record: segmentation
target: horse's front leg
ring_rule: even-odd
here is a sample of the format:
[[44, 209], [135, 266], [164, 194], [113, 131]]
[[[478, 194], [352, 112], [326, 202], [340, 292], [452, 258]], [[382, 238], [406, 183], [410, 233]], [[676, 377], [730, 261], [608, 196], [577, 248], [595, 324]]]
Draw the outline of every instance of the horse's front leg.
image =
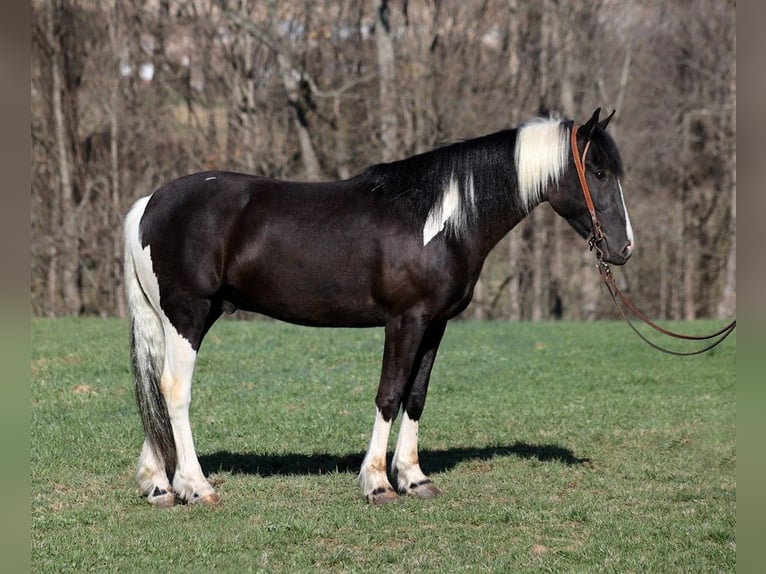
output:
[[400, 493], [422, 498], [433, 498], [439, 495], [440, 491], [422, 471], [419, 463], [418, 448], [418, 429], [425, 402], [431, 372], [440, 343], [447, 323], [434, 323], [429, 326], [420, 345], [414, 366], [412, 379], [405, 398], [404, 411], [392, 463], [396, 486]]
[[419, 463], [418, 450], [418, 431], [419, 421], [411, 419], [405, 410], [400, 428], [392, 464], [394, 478], [399, 493], [421, 498], [433, 498], [439, 495], [440, 491], [422, 471]]
[[372, 434], [368, 449], [360, 470], [359, 483], [363, 495], [368, 502], [374, 504], [384, 504], [398, 500], [399, 496], [388, 480], [386, 469], [386, 455], [391, 426], [401, 404], [425, 329], [425, 323], [417, 315], [404, 315], [388, 321], [385, 328], [385, 340], [380, 383], [376, 399], [376, 416]]

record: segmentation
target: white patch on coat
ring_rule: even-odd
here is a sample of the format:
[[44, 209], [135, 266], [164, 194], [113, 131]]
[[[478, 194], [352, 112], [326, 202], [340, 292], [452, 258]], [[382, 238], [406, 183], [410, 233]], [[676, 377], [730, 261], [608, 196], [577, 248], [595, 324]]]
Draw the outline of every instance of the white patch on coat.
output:
[[517, 174], [519, 196], [522, 204], [527, 212], [544, 200], [547, 188], [551, 184], [557, 185], [559, 179], [566, 169], [569, 152], [569, 143], [568, 130], [559, 118], [539, 118], [519, 127], [515, 148], [515, 162]]
[[468, 202], [467, 207], [464, 203], [458, 179], [453, 173], [440, 198], [430, 210], [423, 229], [423, 246], [427, 245], [433, 238], [446, 228], [457, 236], [464, 232], [468, 223], [468, 215], [467, 210], [475, 210], [475, 192], [473, 174], [469, 173], [464, 183], [465, 189], [464, 195]]
[[213, 176], [205, 178], [205, 181], [215, 180], [216, 178], [216, 176]]

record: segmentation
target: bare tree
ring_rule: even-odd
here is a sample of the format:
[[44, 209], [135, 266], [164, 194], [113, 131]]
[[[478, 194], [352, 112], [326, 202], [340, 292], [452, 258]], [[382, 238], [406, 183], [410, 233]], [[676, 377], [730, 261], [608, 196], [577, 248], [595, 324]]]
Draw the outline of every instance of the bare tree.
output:
[[[57, 192], [54, 196], [51, 221], [56, 228], [53, 232], [59, 237], [49, 246], [49, 281], [53, 290], [58, 291], [60, 276], [60, 287], [62, 296], [60, 312], [64, 314], [79, 315], [82, 305], [79, 288], [79, 277], [80, 267], [78, 229], [80, 213], [78, 209], [84, 189], [80, 186], [77, 190], [77, 162], [79, 158], [78, 107], [76, 91], [81, 80], [80, 69], [81, 64], [74, 34], [75, 8], [66, 0], [49, 0], [45, 5], [45, 48], [49, 55], [51, 104], [56, 145], [56, 159], [58, 170]], [[56, 303], [51, 307], [54, 314], [59, 313]], [[51, 294], [58, 299], [58, 292]]]
[[[112, 68], [109, 76], [109, 105], [107, 111], [109, 119], [109, 168], [111, 191], [111, 200], [109, 214], [109, 221], [118, 221], [122, 215], [123, 205], [121, 197], [121, 176], [119, 143], [120, 139], [120, 113], [122, 108], [121, 85], [119, 76], [120, 50], [124, 42], [124, 36], [120, 11], [120, 3], [116, 2], [112, 8], [106, 13], [112, 59]], [[121, 228], [113, 229], [111, 240], [112, 248], [112, 259], [111, 274], [116, 294], [114, 298], [113, 312], [119, 317], [126, 317], [125, 301], [122, 295], [123, 289], [122, 254], [123, 250]]]
[[375, 23], [375, 37], [377, 52], [377, 64], [379, 79], [379, 94], [380, 136], [382, 144], [382, 155], [383, 161], [390, 161], [397, 158], [399, 154], [398, 143], [398, 123], [397, 114], [396, 65], [394, 48], [392, 36], [392, 26], [389, 0], [372, 0], [372, 7], [376, 16]]
[[[626, 3], [615, 0], [547, 0], [535, 4], [510, 0], [410, 2], [180, 0], [93, 3], [82, 0], [35, 0], [32, 4], [32, 301], [34, 314], [122, 314], [120, 219], [132, 201], [173, 177], [201, 169], [226, 168], [289, 178], [346, 177], [372, 163], [404, 157], [446, 143], [513, 126], [539, 113], [557, 113], [581, 122], [597, 106], [619, 109], [609, 131], [617, 138], [627, 169], [624, 187], [638, 241], [637, 254], [619, 275], [632, 296], [657, 317], [732, 315], [736, 306], [735, 5], [706, 0], [666, 3]], [[548, 207], [540, 206], [487, 259], [468, 317], [526, 319], [614, 317], [599, 289], [588, 249]]]

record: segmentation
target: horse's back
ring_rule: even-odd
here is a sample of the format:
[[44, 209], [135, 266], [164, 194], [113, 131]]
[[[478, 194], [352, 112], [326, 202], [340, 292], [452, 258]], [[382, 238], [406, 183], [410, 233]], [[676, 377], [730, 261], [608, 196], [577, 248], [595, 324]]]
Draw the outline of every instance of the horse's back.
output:
[[142, 231], [151, 233], [154, 226], [162, 227], [169, 224], [181, 226], [220, 225], [223, 219], [235, 216], [248, 202], [254, 187], [267, 185], [273, 180], [229, 172], [201, 172], [178, 178], [164, 185], [153, 193], [145, 211], [142, 223]]
[[378, 324], [381, 319], [373, 294], [377, 237], [370, 232], [371, 218], [378, 212], [364, 182], [354, 181], [313, 183], [291, 182], [227, 172], [202, 172], [171, 181], [156, 191], [148, 203], [141, 222], [142, 244], [149, 247], [161, 290], [173, 297], [220, 298], [242, 309], [257, 311], [289, 321], [313, 324]]

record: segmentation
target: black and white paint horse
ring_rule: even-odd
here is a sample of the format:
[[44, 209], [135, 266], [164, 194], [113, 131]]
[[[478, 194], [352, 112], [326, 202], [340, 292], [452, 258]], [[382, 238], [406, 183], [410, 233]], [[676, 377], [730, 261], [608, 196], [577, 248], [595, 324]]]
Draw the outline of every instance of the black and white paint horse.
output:
[[[400, 493], [428, 499], [440, 492], [422, 471], [418, 459], [418, 426], [424, 406], [430, 374], [447, 322], [468, 306], [485, 258], [493, 247], [539, 203], [546, 201], [585, 238], [592, 226], [574, 166], [570, 138], [574, 123], [556, 118], [538, 118], [520, 127], [453, 144], [397, 162], [375, 165], [349, 180], [317, 183], [290, 182], [221, 171], [198, 173], [175, 180], [136, 202], [125, 219], [127, 297], [130, 311], [132, 360], [138, 403], [146, 435], [136, 472], [140, 490], [150, 503], [164, 507], [180, 502], [214, 504], [220, 499], [204, 476], [197, 458], [188, 414], [195, 361], [206, 333], [223, 312], [244, 309], [301, 325], [335, 327], [385, 327], [385, 340], [372, 437], [358, 479], [365, 500], [377, 504], [398, 500]], [[610, 117], [600, 122], [598, 109], [577, 131], [575, 141], [580, 154], [587, 148], [586, 175], [605, 239], [598, 244], [606, 262], [623, 265], [632, 254], [633, 236], [619, 181], [624, 172], [617, 148], [605, 129]], [[387, 474], [386, 455], [391, 425], [401, 408], [403, 414], [391, 468], [393, 487]]]

